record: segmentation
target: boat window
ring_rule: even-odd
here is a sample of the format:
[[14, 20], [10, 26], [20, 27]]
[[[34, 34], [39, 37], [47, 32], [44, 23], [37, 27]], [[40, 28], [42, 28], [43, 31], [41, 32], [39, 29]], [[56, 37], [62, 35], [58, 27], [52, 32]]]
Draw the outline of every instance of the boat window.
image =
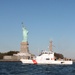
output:
[[46, 60], [51, 60], [48, 58], [46, 58]]
[[39, 54], [39, 56], [43, 55], [41, 54], [43, 53]]
[[46, 51], [45, 54], [48, 54]]

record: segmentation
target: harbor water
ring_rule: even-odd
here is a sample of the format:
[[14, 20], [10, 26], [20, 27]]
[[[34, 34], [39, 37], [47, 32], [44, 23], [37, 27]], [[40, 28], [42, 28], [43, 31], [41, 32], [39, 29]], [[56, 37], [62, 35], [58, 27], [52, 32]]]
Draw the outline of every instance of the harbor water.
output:
[[23, 64], [20, 62], [0, 62], [0, 75], [75, 75], [75, 63], [72, 65], [27, 65]]

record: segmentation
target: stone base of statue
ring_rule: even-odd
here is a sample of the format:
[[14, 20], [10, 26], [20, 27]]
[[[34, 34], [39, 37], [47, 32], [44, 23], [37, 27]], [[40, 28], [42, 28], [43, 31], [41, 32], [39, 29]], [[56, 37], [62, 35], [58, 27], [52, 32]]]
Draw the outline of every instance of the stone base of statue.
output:
[[29, 49], [28, 44], [29, 46], [28, 42], [21, 42], [21, 48], [20, 53], [29, 53]]
[[17, 56], [18, 59], [24, 58], [25, 59], [29, 59], [33, 58], [31, 53], [29, 53], [29, 47], [27, 46], [29, 46], [28, 42], [21, 42], [21, 49], [19, 53], [13, 55]]

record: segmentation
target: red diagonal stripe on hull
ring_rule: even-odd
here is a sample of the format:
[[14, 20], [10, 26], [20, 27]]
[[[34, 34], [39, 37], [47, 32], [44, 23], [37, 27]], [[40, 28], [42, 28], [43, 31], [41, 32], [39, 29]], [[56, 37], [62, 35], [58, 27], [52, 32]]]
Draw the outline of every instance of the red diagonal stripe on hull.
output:
[[32, 60], [34, 64], [37, 64], [36, 60]]

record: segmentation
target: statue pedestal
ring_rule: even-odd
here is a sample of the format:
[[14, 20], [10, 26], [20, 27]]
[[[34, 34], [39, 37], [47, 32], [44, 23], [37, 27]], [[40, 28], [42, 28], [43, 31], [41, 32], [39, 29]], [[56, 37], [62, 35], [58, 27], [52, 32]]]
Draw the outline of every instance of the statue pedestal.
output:
[[34, 59], [32, 58], [36, 56], [34, 55], [29, 52], [29, 49], [28, 44], [29, 46], [28, 42], [21, 42], [21, 49], [19, 53], [13, 55], [16, 56], [19, 61], [21, 58], [28, 59]]
[[21, 48], [20, 53], [29, 53], [29, 51], [28, 44], [29, 46], [28, 42], [21, 42]]

